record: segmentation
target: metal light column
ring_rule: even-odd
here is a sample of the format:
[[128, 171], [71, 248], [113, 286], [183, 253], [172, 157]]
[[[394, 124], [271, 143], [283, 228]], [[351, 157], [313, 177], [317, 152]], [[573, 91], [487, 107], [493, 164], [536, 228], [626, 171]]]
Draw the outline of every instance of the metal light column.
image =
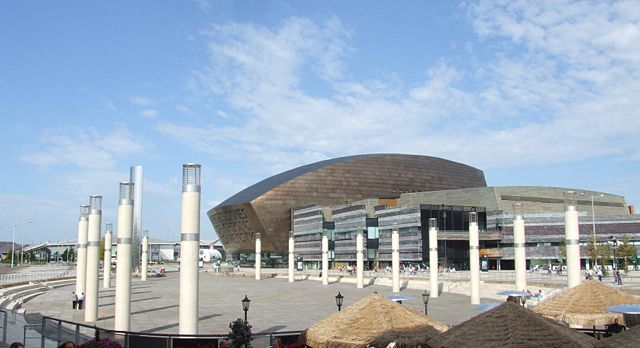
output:
[[357, 288], [364, 288], [364, 240], [363, 233], [362, 229], [359, 229], [356, 236], [356, 268]]
[[112, 229], [113, 223], [107, 223], [106, 226], [105, 238], [105, 242], [103, 262], [103, 288], [110, 288], [111, 284], [111, 266], [112, 244]]
[[322, 246], [322, 284], [324, 285], [328, 285], [328, 268], [329, 270], [328, 263], [329, 265], [328, 258], [328, 239], [326, 230], [323, 230], [322, 235], [321, 248]]
[[255, 279], [257, 280], [261, 280], [261, 234], [256, 232], [255, 237]]
[[201, 165], [188, 163], [183, 165], [182, 209], [181, 224], [180, 269], [179, 334], [198, 334], [199, 281], [199, 271], [198, 267], [199, 253], [200, 229], [200, 175]]
[[479, 246], [479, 231], [476, 212], [469, 212], [469, 235], [470, 279], [470, 290], [471, 304], [480, 304], [480, 300], [479, 285], [480, 281]]
[[145, 235], [142, 239], [142, 246], [141, 267], [141, 278], [142, 282], [147, 280], [148, 272], [148, 236]]
[[434, 218], [429, 218], [429, 259], [430, 281], [430, 296], [434, 298], [438, 298], [439, 296], [438, 263], [438, 241], [437, 237], [438, 233], [437, 220]]
[[77, 251], [76, 270], [76, 289], [75, 291], [78, 296], [86, 291], [86, 272], [87, 250], [88, 219], [90, 207], [89, 205], [80, 205], [80, 215], [78, 223]]
[[399, 244], [399, 233], [397, 229], [393, 229], [392, 232], [392, 292], [396, 293], [400, 292], [400, 270], [399, 265], [400, 267]]
[[295, 245], [294, 236], [292, 231], [290, 231], [289, 234], [289, 248], [288, 269], [288, 281], [291, 283], [295, 282], [294, 281], [294, 264], [295, 260], [294, 251]]
[[137, 247], [133, 249], [132, 265], [137, 271], [140, 264], [140, 251], [139, 246], [141, 242], [142, 226], [142, 215], [143, 193], [143, 167], [140, 165], [135, 165], [130, 168], [130, 182], [134, 184], [133, 189], [134, 189], [133, 196], [133, 218], [132, 243]]
[[133, 193], [134, 183], [128, 182], [122, 182], [119, 187], [120, 195], [118, 213], [116, 277], [115, 308], [115, 330], [122, 331], [130, 331], [131, 296], [132, 255], [133, 203]]
[[12, 245], [11, 262], [11, 268], [14, 268], [14, 264], [15, 246], [15, 237], [17, 226], [17, 221], [14, 225], [12, 241]]
[[515, 273], [515, 282], [516, 290], [522, 291], [526, 291], [527, 287], [526, 270], [526, 252], [525, 245], [526, 241], [525, 234], [525, 226], [522, 211], [522, 203], [516, 203], [513, 205], [514, 219], [513, 217], [514, 249]]
[[99, 251], [101, 236], [101, 214], [102, 196], [90, 196], [90, 212], [88, 218], [87, 256], [86, 288], [84, 305], [85, 309], [85, 322], [96, 322], [98, 318], [98, 305], [99, 283]]
[[567, 272], [567, 279], [569, 288], [575, 287], [581, 283], [580, 270], [579, 230], [579, 224], [577, 210], [577, 203], [574, 191], [568, 191], [564, 193], [565, 211], [565, 242], [566, 250]]

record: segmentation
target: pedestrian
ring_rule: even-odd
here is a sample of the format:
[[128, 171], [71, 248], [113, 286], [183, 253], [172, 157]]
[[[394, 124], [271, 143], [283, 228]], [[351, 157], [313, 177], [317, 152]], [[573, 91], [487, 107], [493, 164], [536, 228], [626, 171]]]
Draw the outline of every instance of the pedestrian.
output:
[[76, 309], [78, 300], [78, 297], [75, 292], [72, 292], [72, 308], [75, 309]]
[[85, 296], [85, 294], [83, 291], [78, 297], [78, 308], [79, 310], [83, 309], [83, 304]]
[[76, 346], [74, 342], [70, 341], [66, 341], [62, 343], [57, 347], [60, 348], [75, 348]]
[[12, 344], [8, 347], [11, 348], [24, 348], [24, 345], [20, 342], [16, 342], [18, 341], [11, 343]]
[[602, 282], [603, 274], [602, 270], [600, 267], [597, 271], [598, 280], [601, 282]]

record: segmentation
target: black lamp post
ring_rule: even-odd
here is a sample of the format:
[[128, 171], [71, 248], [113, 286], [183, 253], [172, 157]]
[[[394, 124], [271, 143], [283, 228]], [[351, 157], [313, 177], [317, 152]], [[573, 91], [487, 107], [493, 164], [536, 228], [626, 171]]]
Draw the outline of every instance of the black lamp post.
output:
[[249, 309], [250, 303], [250, 299], [249, 299], [246, 294], [245, 297], [242, 301], [242, 305], [245, 317], [245, 323], [247, 323], [247, 313]]
[[338, 295], [335, 296], [336, 302], [337, 308], [338, 306], [338, 311], [341, 311], [341, 309], [343, 302], [343, 297], [339, 291]]
[[430, 296], [430, 291], [429, 293], [426, 289], [422, 295], [423, 302], [425, 307], [425, 315], [428, 315], [428, 304]]

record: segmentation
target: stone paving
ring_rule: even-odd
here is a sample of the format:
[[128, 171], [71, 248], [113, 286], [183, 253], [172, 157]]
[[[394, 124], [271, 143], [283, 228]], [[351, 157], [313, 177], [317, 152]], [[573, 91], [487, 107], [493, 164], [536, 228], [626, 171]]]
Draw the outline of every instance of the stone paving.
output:
[[[229, 322], [244, 316], [240, 302], [246, 294], [252, 300], [247, 320], [253, 325], [253, 333], [296, 330], [301, 330], [336, 312], [335, 296], [340, 291], [344, 296], [344, 308], [375, 291], [387, 295], [393, 294], [389, 286], [370, 285], [358, 290], [353, 283], [334, 282], [326, 286], [315, 280], [300, 280], [292, 283], [280, 278], [270, 278], [256, 281], [252, 275], [227, 277], [218, 274], [200, 273], [199, 333], [227, 333]], [[169, 272], [166, 278], [150, 278], [145, 282], [134, 278], [132, 285], [132, 305], [131, 330], [153, 333], [178, 333], [179, 272]], [[35, 313], [78, 322], [84, 322], [84, 312], [71, 309], [71, 296], [74, 286], [70, 285], [52, 290], [25, 303], [26, 313]], [[429, 300], [429, 315], [448, 324], [457, 324], [480, 313], [480, 309], [470, 304], [468, 296], [444, 292], [439, 298]], [[99, 320], [95, 325], [112, 330], [114, 323], [115, 284], [111, 289], [100, 289]], [[403, 304], [424, 312], [421, 294], [423, 290], [405, 289], [400, 294], [411, 298]], [[491, 299], [483, 298], [481, 302], [496, 302]]]

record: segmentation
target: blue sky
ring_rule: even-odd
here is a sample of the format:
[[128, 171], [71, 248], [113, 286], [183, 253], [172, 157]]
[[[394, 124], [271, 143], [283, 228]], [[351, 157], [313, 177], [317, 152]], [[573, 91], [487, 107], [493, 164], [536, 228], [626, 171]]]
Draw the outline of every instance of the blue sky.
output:
[[640, 1], [486, 1], [393, 1], [200, 1], [59, 1], [53, 2], [7, 1], [0, 2], [0, 182], [0, 239], [9, 240], [17, 220], [19, 241], [24, 233], [26, 242], [75, 238], [79, 204], [87, 204], [90, 193], [104, 195], [103, 222], [116, 222], [118, 182], [127, 180], [130, 165], [141, 164], [145, 170], [143, 228], [158, 238], [176, 238], [179, 232], [181, 163], [196, 162], [203, 164], [201, 233], [204, 239], [216, 238], [205, 212], [241, 189], [278, 172], [315, 161], [352, 154], [390, 152], [429, 155], [451, 159], [483, 169], [489, 185], [535, 185], [572, 187], [625, 195], [628, 204], [640, 204]]

